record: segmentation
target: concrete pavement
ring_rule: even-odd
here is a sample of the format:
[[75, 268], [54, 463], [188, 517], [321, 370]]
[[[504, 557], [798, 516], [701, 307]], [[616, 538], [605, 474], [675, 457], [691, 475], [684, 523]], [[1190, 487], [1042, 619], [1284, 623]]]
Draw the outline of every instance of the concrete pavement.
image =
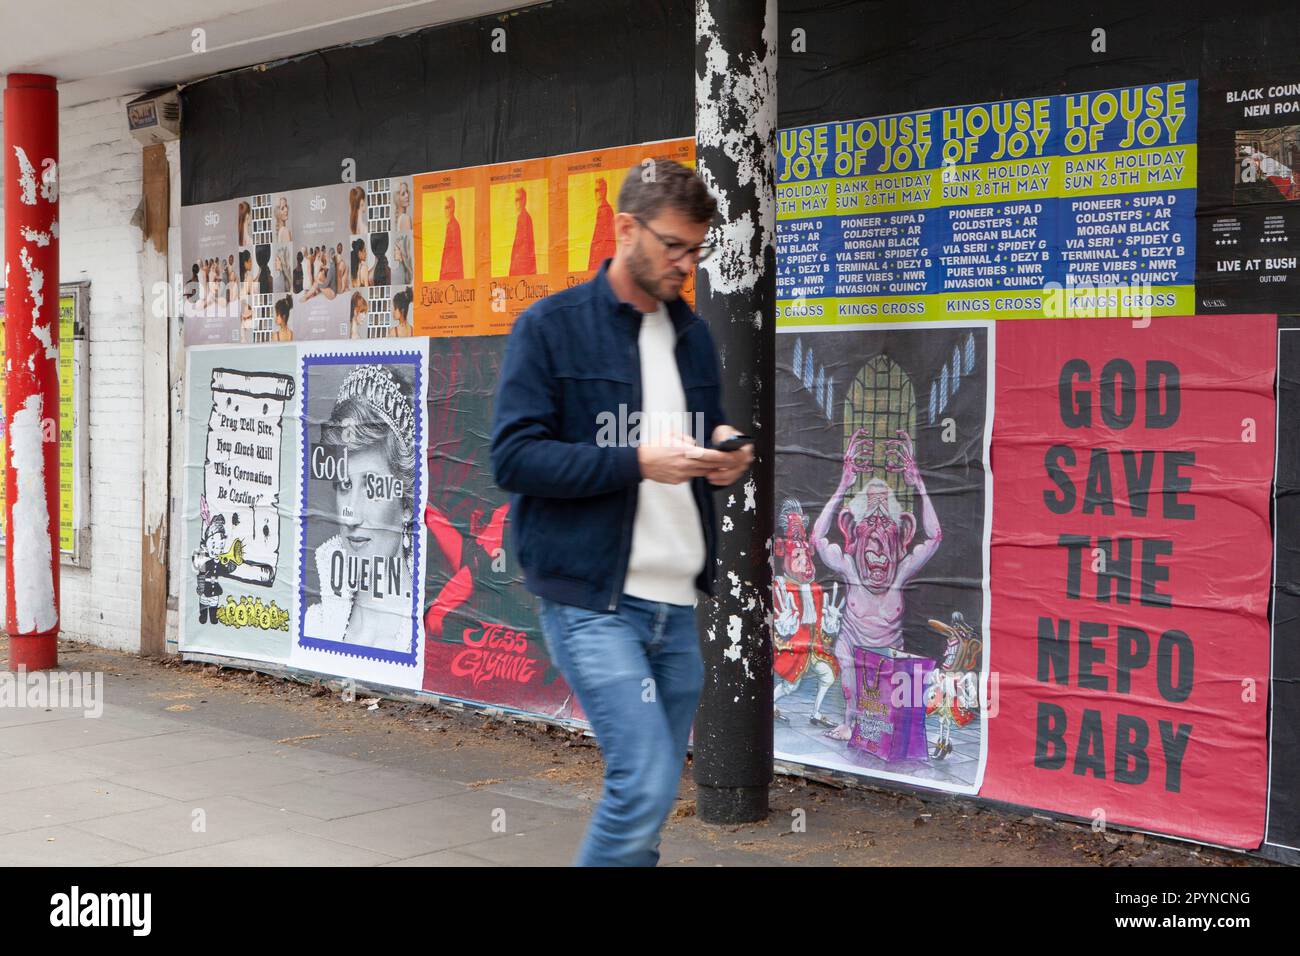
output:
[[[103, 674], [102, 716], [87, 718], [79, 708], [14, 706], [0, 699], [0, 865], [191, 866], [258, 865], [447, 866], [565, 865], [571, 860], [600, 791], [601, 763], [593, 741], [562, 732], [396, 702], [341, 701], [336, 693], [263, 675], [171, 660], [164, 663], [67, 642], [61, 645], [61, 670]], [[680, 802], [664, 828], [663, 865], [1035, 865], [1247, 863], [1241, 855], [1138, 836], [1092, 834], [1084, 827], [983, 807], [961, 799], [855, 788], [845, 790], [779, 777], [772, 787], [772, 815], [761, 824], [714, 827], [695, 820], [691, 776], [684, 772]]]

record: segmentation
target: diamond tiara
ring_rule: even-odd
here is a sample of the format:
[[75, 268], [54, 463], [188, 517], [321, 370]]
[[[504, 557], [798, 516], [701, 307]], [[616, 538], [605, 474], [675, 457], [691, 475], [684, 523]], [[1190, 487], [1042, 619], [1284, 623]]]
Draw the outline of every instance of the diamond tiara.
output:
[[415, 428], [412, 402], [403, 392], [396, 378], [390, 370], [382, 365], [371, 364], [357, 367], [346, 377], [339, 391], [336, 404], [349, 399], [357, 399], [365, 402], [372, 407], [406, 445], [413, 446]]

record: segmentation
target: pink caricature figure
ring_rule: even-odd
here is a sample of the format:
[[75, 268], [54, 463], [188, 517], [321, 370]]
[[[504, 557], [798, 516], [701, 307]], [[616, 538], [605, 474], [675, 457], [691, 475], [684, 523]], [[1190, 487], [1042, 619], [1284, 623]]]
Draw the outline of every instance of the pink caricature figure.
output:
[[[854, 648], [881, 650], [900, 649], [903, 642], [904, 589], [939, 548], [942, 538], [939, 522], [917, 465], [913, 443], [906, 431], [898, 431], [898, 439], [885, 441], [886, 471], [902, 474], [906, 484], [917, 491], [926, 539], [913, 548], [917, 519], [903, 509], [886, 481], [872, 477], [843, 509], [845, 494], [861, 474], [873, 473], [873, 442], [865, 429], [858, 429], [848, 442], [840, 483], [815, 523], [813, 537], [817, 553], [826, 567], [846, 584], [847, 605], [834, 647], [846, 703], [845, 721], [825, 734], [836, 740], [848, 740], [858, 714], [854, 659]], [[836, 519], [844, 540], [843, 548], [829, 540], [831, 522]]]

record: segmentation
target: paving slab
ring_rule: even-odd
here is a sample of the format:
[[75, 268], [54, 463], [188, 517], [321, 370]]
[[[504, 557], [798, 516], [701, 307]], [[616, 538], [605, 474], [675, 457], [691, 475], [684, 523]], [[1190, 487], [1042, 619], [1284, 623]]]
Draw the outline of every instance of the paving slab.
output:
[[22, 866], [105, 866], [140, 858], [143, 854], [139, 848], [65, 826], [61, 827], [41, 827], [0, 835], [0, 861], [5, 867]]
[[61, 757], [53, 758], [48, 754], [37, 753], [18, 756], [0, 757], [0, 801], [6, 793], [40, 786], [53, 790], [61, 785], [78, 780], [88, 780], [103, 776], [102, 768], [97, 768], [75, 760]]
[[77, 717], [66, 719], [23, 723], [0, 728], [0, 748], [13, 755], [21, 755], [71, 749], [108, 742], [175, 732], [169, 724], [164, 722], [154, 725], [138, 725], [123, 721]]
[[493, 827], [504, 827], [507, 833], [537, 825], [543, 816], [535, 805], [494, 794], [472, 794], [459, 797], [448, 797], [294, 827], [300, 831], [386, 854], [394, 858], [449, 849], [493, 838], [498, 833]]
[[428, 786], [422, 787], [421, 799], [403, 799], [395, 793], [379, 788], [364, 790], [360, 788], [345, 789], [336, 787], [329, 781], [296, 781], [269, 787], [243, 791], [240, 795], [242, 799], [321, 820], [337, 819], [424, 801], [436, 796]]
[[360, 848], [314, 837], [291, 830], [275, 831], [156, 856], [147, 857], [120, 865], [132, 867], [149, 866], [205, 866], [222, 867], [273, 866], [375, 866], [395, 862], [389, 856]]
[[381, 864], [382, 867], [494, 867], [498, 865], [460, 850], [452, 849], [433, 853], [429, 853]]
[[365, 770], [332, 774], [323, 783], [332, 789], [363, 794], [382, 794], [384, 798], [394, 800], [396, 805], [418, 803], [437, 798], [462, 794], [468, 791], [466, 784], [438, 777], [380, 767], [372, 766]]
[[73, 760], [86, 767], [109, 773], [135, 772], [153, 770], [206, 760], [259, 752], [267, 749], [266, 741], [246, 735], [212, 730], [196, 730], [181, 724], [181, 730], [162, 734], [127, 738], [62, 751], [64, 759]]
[[298, 824], [313, 822], [310, 817], [232, 796], [218, 796], [194, 801], [169, 801], [147, 810], [104, 817], [75, 824], [71, 828], [84, 834], [135, 847], [144, 855], [157, 856], [288, 830]]
[[167, 800], [156, 794], [100, 779], [69, 781], [54, 787], [40, 786], [6, 792], [0, 800], [0, 826], [14, 831], [35, 827], [50, 827], [143, 810], [163, 804]]

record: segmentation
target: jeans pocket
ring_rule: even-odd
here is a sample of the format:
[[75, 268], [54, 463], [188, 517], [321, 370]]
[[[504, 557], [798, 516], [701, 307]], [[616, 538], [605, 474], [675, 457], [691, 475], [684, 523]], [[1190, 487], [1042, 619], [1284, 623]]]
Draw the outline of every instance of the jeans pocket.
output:
[[552, 639], [558, 646], [553, 651], [564, 663], [561, 667], [577, 690], [597, 688], [625, 679], [644, 679], [650, 672], [645, 650], [633, 624], [618, 612], [594, 611], [569, 605], [552, 605], [552, 619], [555, 623]]
[[560, 614], [561, 605], [543, 598], [539, 598], [538, 617], [543, 643], [549, 658], [563, 673], [568, 667], [560, 637], [566, 626]]

